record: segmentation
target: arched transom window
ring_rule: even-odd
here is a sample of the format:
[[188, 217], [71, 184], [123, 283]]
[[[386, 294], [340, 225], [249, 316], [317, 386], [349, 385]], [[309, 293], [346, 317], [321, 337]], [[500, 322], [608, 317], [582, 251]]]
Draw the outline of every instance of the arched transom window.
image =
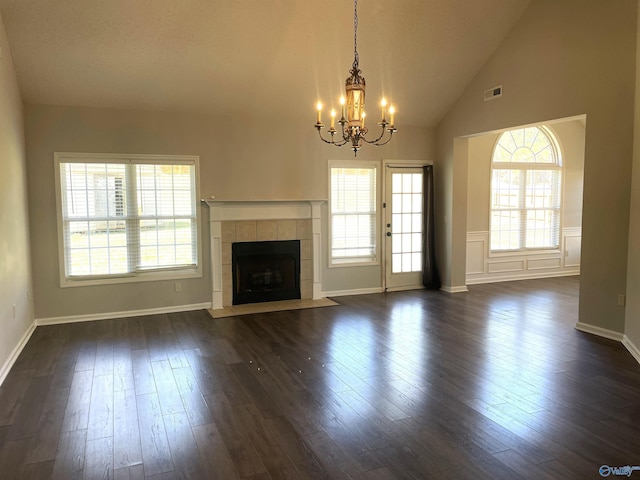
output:
[[490, 230], [490, 251], [511, 251], [558, 248], [560, 235], [561, 189], [561, 179], [562, 167], [557, 143], [548, 129], [542, 126], [515, 129], [503, 132], [498, 139], [493, 153], [492, 162]]

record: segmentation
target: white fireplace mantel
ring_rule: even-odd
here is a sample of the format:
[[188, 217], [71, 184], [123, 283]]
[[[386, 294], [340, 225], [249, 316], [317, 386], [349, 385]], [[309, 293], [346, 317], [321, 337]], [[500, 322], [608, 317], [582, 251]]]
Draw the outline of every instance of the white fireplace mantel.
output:
[[312, 291], [313, 299], [322, 298], [321, 258], [322, 236], [321, 207], [327, 200], [231, 200], [203, 199], [209, 208], [212, 285], [212, 309], [223, 309], [222, 250], [222, 221], [311, 219], [312, 233], [313, 287]]

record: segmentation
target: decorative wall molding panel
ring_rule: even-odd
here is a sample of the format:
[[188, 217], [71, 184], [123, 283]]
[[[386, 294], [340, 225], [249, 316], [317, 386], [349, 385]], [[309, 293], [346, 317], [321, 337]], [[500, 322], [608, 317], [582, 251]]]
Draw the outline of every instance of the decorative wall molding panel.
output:
[[560, 276], [579, 275], [580, 269], [581, 227], [563, 228], [560, 244], [560, 250], [554, 250], [533, 252], [493, 253], [489, 252], [489, 231], [467, 232], [466, 267], [466, 284], [475, 284], [524, 279]]

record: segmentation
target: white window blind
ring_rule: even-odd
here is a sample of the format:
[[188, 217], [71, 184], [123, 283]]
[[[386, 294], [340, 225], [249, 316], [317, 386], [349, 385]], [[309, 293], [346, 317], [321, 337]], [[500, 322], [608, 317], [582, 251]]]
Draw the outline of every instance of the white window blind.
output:
[[377, 258], [377, 220], [376, 195], [377, 183], [375, 166], [357, 167], [330, 167], [331, 254], [331, 264], [337, 264], [375, 262]]
[[196, 161], [175, 159], [164, 160], [143, 158], [94, 158], [58, 157], [59, 173], [59, 203], [64, 255], [65, 279], [85, 279], [129, 276], [158, 271], [193, 269], [197, 267], [198, 256], [197, 233]]

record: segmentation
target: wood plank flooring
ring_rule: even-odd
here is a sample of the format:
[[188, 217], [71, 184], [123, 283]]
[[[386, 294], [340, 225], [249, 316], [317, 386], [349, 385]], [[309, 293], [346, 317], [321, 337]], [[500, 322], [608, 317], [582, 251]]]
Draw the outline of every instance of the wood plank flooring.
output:
[[38, 327], [0, 389], [0, 476], [4, 479], [307, 479], [571, 479], [600, 478], [599, 466], [640, 465], [640, 366], [619, 343], [576, 331], [578, 277], [472, 286], [470, 293], [450, 295], [441, 292], [415, 291], [338, 298], [340, 306], [212, 319], [203, 311], [42, 327]]

